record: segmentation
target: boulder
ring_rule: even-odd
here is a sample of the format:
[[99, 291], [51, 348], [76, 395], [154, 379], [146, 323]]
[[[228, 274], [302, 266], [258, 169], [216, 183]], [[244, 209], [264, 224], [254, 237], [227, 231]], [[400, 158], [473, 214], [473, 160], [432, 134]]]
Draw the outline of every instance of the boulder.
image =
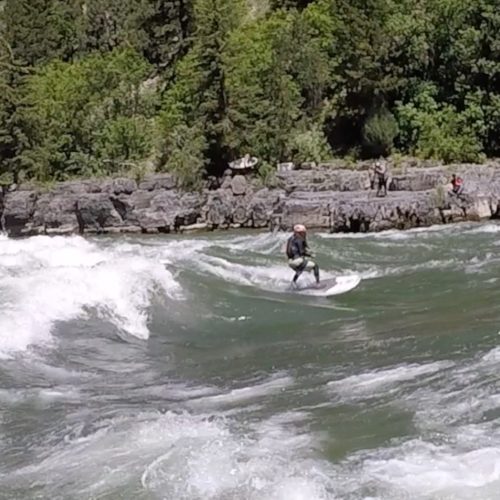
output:
[[151, 191], [164, 189], [167, 190], [174, 190], [177, 186], [177, 181], [175, 177], [171, 174], [164, 173], [166, 174], [160, 174], [148, 176], [143, 180], [139, 183], [138, 188], [141, 190]]
[[251, 198], [248, 204], [247, 211], [247, 216], [251, 226], [255, 228], [269, 227], [275, 215], [281, 213], [282, 198], [286, 195], [283, 191], [277, 190], [269, 190], [268, 188], [264, 188], [255, 193]]
[[123, 217], [125, 222], [131, 225], [140, 227], [145, 232], [170, 232], [178, 229], [184, 226], [196, 224], [200, 216], [203, 199], [201, 195], [197, 193], [183, 193], [175, 191], [148, 191], [138, 190], [129, 197], [120, 197], [120, 201], [123, 205], [125, 209]]
[[370, 184], [369, 175], [367, 171], [355, 171], [343, 169], [345, 170], [301, 170], [286, 172], [281, 172], [277, 174], [279, 186], [288, 193], [292, 193], [296, 191], [311, 192], [350, 191], [369, 190]]
[[109, 194], [118, 195], [125, 194], [129, 195], [136, 191], [138, 187], [136, 181], [132, 179], [124, 178], [117, 178], [107, 181], [105, 181], [102, 186], [102, 191]]
[[247, 188], [248, 187], [247, 182], [244, 176], [240, 175], [236, 175], [231, 181], [231, 188], [233, 195], [239, 196], [244, 195], [246, 194]]
[[209, 226], [214, 229], [219, 228], [228, 228], [232, 221], [234, 198], [231, 192], [222, 189], [209, 193], [207, 201], [203, 209], [202, 216]]
[[175, 209], [178, 203], [178, 197], [175, 193], [168, 191], [145, 191], [139, 190], [130, 197], [130, 210], [127, 214], [126, 220], [129, 223], [139, 226], [143, 232], [169, 232], [173, 230], [175, 225]]
[[1, 225], [8, 235], [13, 236], [21, 236], [31, 234], [32, 217], [35, 211], [35, 205], [38, 195], [38, 191], [17, 190], [16, 191], [7, 193], [4, 197], [3, 202], [2, 223]]
[[[391, 190], [385, 198], [377, 198], [370, 188], [369, 173], [370, 161], [358, 164], [359, 170], [312, 164], [301, 170], [286, 169], [276, 174], [278, 187], [270, 189], [261, 187], [258, 179], [235, 175], [229, 169], [223, 179], [222, 187], [218, 188], [219, 182], [201, 192], [186, 192], [177, 187], [176, 179], [170, 174], [151, 175], [139, 183], [129, 178], [59, 182], [48, 192], [26, 183], [0, 192], [0, 228], [12, 236], [105, 232], [164, 232], [235, 227], [276, 228], [289, 229], [298, 222], [312, 228], [354, 232], [399, 229], [443, 223], [492, 218], [500, 218], [500, 165], [494, 162], [484, 165], [461, 165], [422, 167], [420, 162], [410, 162], [391, 179]], [[459, 173], [465, 180], [464, 194], [458, 197], [447, 194], [446, 186], [452, 172]], [[346, 163], [338, 161], [337, 167]]]
[[277, 172], [280, 173], [289, 172], [295, 170], [295, 166], [293, 162], [285, 162], [283, 163], [279, 163], [277, 166]]
[[82, 232], [77, 215], [77, 205], [79, 197], [73, 194], [65, 195], [55, 195], [47, 193], [42, 195], [38, 198], [32, 220], [32, 232], [36, 233], [55, 234], [61, 235]]
[[72, 194], [81, 195], [93, 193], [98, 193], [102, 192], [103, 188], [102, 181], [100, 182], [97, 180], [79, 180], [73, 181], [61, 182], [57, 183], [51, 191], [52, 194], [68, 195]]
[[88, 194], [78, 198], [76, 206], [76, 212], [81, 232], [88, 232], [92, 233], [107, 232], [110, 228], [123, 226], [123, 220], [120, 216], [108, 195], [104, 193], [97, 193], [95, 194]]

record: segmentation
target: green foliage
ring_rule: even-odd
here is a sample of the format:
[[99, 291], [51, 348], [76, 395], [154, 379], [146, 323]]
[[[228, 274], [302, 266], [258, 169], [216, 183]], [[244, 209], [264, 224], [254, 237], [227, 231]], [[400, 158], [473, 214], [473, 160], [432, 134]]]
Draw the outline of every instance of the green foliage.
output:
[[389, 112], [386, 108], [382, 108], [366, 120], [363, 130], [363, 138], [369, 152], [374, 156], [386, 156], [390, 154], [395, 140], [399, 132], [398, 124], [393, 114]]
[[277, 186], [276, 167], [267, 162], [262, 162], [258, 169], [258, 174], [261, 181], [264, 186], [270, 188], [274, 188]]
[[2, 13], [3, 25], [2, 34], [18, 64], [30, 66], [50, 61], [54, 59], [68, 60], [72, 57], [78, 45], [78, 32], [79, 0], [68, 0], [64, 2], [56, 0], [6, 0]]
[[333, 152], [357, 158], [397, 152], [450, 161], [480, 161], [485, 155], [500, 156], [500, 11], [496, 0], [151, 0], [4, 0], [0, 5], [0, 177], [9, 178], [63, 179], [76, 175], [106, 174], [128, 170], [141, 174], [146, 164], [174, 171], [186, 186], [199, 186], [204, 175], [222, 174], [228, 162], [248, 153], [259, 158], [263, 177], [271, 179], [275, 169], [266, 167], [280, 161], [319, 161], [331, 157]]
[[470, 109], [460, 113], [450, 104], [438, 104], [435, 99], [437, 87], [426, 85], [421, 90], [413, 101], [398, 107], [398, 115], [402, 139], [405, 144], [411, 148], [411, 152], [423, 158], [441, 159], [445, 162], [471, 162], [483, 160], [481, 143], [478, 133], [480, 128], [477, 122], [477, 110]]
[[195, 127], [191, 127], [184, 125], [179, 125], [169, 134], [168, 151], [168, 155], [165, 165], [166, 169], [174, 174], [179, 179], [180, 185], [186, 188], [199, 188], [204, 170], [205, 166], [204, 153], [206, 149], [206, 141], [202, 131]]
[[203, 133], [204, 149], [200, 151], [201, 155], [200, 161], [208, 160], [211, 167], [210, 173], [220, 174], [226, 167], [228, 156], [224, 141], [224, 136], [227, 118], [227, 101], [226, 76], [223, 60], [223, 51], [233, 29], [237, 27], [243, 15], [243, 4], [238, 0], [198, 0], [195, 4], [196, 29], [193, 38], [193, 48], [179, 64], [176, 73], [176, 79], [165, 95], [160, 121], [166, 137], [166, 143], [177, 143], [176, 137], [180, 134], [179, 130], [194, 129]]
[[189, 41], [193, 28], [193, 6], [191, 0], [143, 0], [135, 3], [141, 5], [135, 19], [137, 30], [137, 37], [139, 41], [139, 47], [150, 62], [172, 73], [172, 66], [186, 51], [189, 45]]
[[[321, 103], [328, 80], [329, 70], [328, 59], [312, 21], [306, 14], [279, 12], [256, 24], [251, 24], [234, 33], [229, 42], [225, 59], [227, 79], [228, 111], [229, 124], [226, 136], [227, 144], [231, 151], [250, 150], [256, 155], [274, 162], [290, 159], [290, 153], [297, 153], [295, 146], [300, 142], [300, 149], [305, 151], [304, 140], [322, 142], [319, 131], [324, 119], [321, 112]], [[314, 138], [299, 137], [298, 130], [316, 130]]]
[[148, 65], [133, 51], [117, 51], [104, 56], [94, 55], [73, 64], [62, 63], [57, 61], [41, 68], [26, 81], [23, 117], [24, 124], [32, 139], [31, 147], [23, 153], [24, 163], [33, 176], [42, 180], [53, 178], [63, 179], [73, 175], [89, 175], [114, 172], [122, 162], [143, 158], [151, 154], [152, 118], [154, 96], [141, 89], [141, 84], [148, 72]]
[[310, 161], [319, 162], [325, 161], [333, 157], [331, 149], [322, 130], [315, 126], [308, 130], [296, 132], [291, 137], [288, 147], [292, 161], [298, 164]]
[[131, 0], [125, 0], [118, 2], [115, 0], [85, 0], [82, 6], [80, 22], [81, 50], [86, 53], [94, 51], [108, 52], [116, 49], [120, 47], [131, 46], [137, 49], [141, 41], [140, 34], [136, 26], [136, 19], [139, 14], [138, 6], [140, 2], [135, 2]]

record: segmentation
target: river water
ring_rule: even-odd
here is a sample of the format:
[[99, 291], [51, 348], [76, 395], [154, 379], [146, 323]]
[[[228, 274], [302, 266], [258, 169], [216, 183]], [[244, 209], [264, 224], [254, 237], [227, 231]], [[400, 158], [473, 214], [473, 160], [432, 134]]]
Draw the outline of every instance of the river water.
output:
[[500, 225], [461, 225], [373, 235], [311, 235], [311, 243], [326, 274], [359, 274], [364, 279], [354, 291], [329, 299], [283, 293], [292, 275], [281, 257], [286, 235], [242, 232], [195, 236], [133, 236], [114, 238], [46, 237], [12, 240], [0, 235], [0, 499], [216, 499], [220, 500], [411, 499], [499, 499], [500, 489], [500, 300]]

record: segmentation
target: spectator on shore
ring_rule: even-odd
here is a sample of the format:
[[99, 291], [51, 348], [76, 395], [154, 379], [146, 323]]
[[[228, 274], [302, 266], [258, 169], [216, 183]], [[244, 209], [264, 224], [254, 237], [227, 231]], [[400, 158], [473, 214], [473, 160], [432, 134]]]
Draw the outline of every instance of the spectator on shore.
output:
[[389, 175], [388, 169], [385, 163], [378, 160], [374, 163], [373, 172], [371, 175], [371, 189], [374, 189], [376, 183], [377, 187], [377, 191], [376, 195], [377, 197], [381, 196], [385, 197], [387, 194], [387, 186]]
[[464, 187], [464, 183], [463, 179], [455, 174], [453, 174], [451, 180], [451, 189], [450, 194], [452, 194], [456, 196], [460, 196], [463, 192]]

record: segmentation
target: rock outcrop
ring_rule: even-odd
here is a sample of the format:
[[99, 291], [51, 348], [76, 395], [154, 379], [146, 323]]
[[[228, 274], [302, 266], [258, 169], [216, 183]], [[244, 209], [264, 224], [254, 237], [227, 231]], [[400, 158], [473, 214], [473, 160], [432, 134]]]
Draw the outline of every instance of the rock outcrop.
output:
[[[500, 164], [492, 163], [484, 165], [465, 165], [418, 167], [404, 167], [390, 177], [388, 196], [379, 199], [371, 189], [367, 165], [361, 165], [355, 170], [324, 165], [309, 164], [303, 169], [279, 169], [275, 188], [264, 188], [253, 178], [239, 174], [226, 176], [217, 188], [188, 193], [178, 188], [173, 175], [159, 174], [138, 181], [126, 178], [61, 182], [49, 190], [27, 185], [4, 190], [0, 195], [0, 228], [12, 236], [44, 234], [99, 233], [120, 232], [167, 233], [201, 229], [253, 228], [290, 229], [295, 223], [305, 223], [308, 227], [339, 232], [355, 232], [378, 231], [394, 228], [401, 229], [462, 221], [500, 218]], [[458, 173], [465, 179], [465, 192], [459, 197], [449, 195], [446, 188], [452, 171]]]

